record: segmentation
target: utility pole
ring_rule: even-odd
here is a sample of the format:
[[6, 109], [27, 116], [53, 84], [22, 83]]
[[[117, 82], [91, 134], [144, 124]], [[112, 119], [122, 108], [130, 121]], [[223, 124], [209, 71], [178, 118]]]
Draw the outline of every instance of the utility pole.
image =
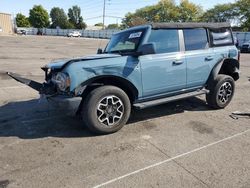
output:
[[106, 0], [104, 0], [103, 9], [103, 31], [105, 28], [105, 21], [106, 7]]

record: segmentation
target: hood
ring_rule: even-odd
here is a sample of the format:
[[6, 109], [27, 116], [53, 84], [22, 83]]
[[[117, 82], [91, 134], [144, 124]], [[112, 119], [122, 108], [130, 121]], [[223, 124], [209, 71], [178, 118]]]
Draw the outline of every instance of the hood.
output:
[[70, 59], [62, 59], [53, 61], [45, 66], [45, 68], [52, 69], [60, 69], [64, 67], [69, 63], [76, 63], [82, 61], [101, 59], [111, 58], [120, 57], [121, 57], [121, 55], [115, 54], [96, 54], [94, 55], [87, 56], [83, 57], [79, 57]]

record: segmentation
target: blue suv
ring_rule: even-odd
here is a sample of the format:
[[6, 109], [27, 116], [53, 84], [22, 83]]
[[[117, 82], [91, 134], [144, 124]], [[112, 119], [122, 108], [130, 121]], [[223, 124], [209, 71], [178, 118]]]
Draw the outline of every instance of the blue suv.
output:
[[237, 48], [235, 47], [231, 28], [228, 23], [154, 23], [128, 29], [113, 35], [111, 39], [104, 50], [98, 49], [98, 54], [90, 56], [74, 59], [59, 60], [51, 63], [42, 68], [45, 72], [45, 78], [46, 82], [42, 84], [34, 81], [23, 78], [16, 74], [8, 72], [9, 76], [37, 90], [42, 94], [46, 95], [47, 99], [60, 107], [81, 115], [84, 123], [90, 130], [102, 134], [115, 132], [122, 128], [129, 118], [132, 107], [141, 109], [181, 99], [205, 94], [208, 105], [218, 109], [226, 107], [230, 102], [233, 97], [235, 89], [235, 81], [239, 79], [239, 54]]

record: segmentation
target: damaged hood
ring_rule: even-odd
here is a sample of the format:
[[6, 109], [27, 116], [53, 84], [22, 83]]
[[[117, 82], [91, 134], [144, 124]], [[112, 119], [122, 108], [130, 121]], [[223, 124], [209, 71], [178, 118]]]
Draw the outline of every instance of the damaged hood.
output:
[[67, 65], [69, 63], [74, 63], [84, 61], [90, 60], [103, 59], [110, 58], [121, 57], [121, 55], [115, 54], [95, 54], [97, 55], [92, 55], [83, 57], [79, 57], [70, 59], [62, 59], [53, 61], [45, 66], [45, 68], [54, 69], [60, 69]]

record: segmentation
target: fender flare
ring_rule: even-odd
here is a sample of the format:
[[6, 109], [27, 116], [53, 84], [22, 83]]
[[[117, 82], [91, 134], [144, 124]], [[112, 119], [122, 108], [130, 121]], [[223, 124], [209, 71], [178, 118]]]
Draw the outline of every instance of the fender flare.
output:
[[77, 88], [76, 86], [75, 92], [74, 90], [75, 95], [79, 95], [78, 92], [79, 91], [81, 91], [81, 95], [84, 92], [87, 87], [92, 85], [94, 83], [99, 80], [104, 80], [109, 81], [109, 79], [116, 82], [116, 83], [120, 83], [128, 89], [132, 93], [133, 97], [138, 98], [139, 91], [138, 89], [133, 83], [126, 79], [122, 77], [114, 75], [99, 75], [101, 76], [96, 76], [89, 79], [80, 84]]
[[[216, 78], [218, 74], [222, 73], [231, 75], [234, 79], [234, 80], [238, 80], [239, 78], [239, 72], [238, 72], [240, 65], [239, 66], [239, 61], [235, 59], [231, 58], [225, 58], [218, 60], [218, 61], [214, 66], [210, 73], [209, 77], [207, 81], [207, 85], [209, 86]], [[227, 67], [227, 72], [223, 72], [223, 69], [222, 69], [224, 66]], [[229, 63], [231, 64], [226, 64]]]

